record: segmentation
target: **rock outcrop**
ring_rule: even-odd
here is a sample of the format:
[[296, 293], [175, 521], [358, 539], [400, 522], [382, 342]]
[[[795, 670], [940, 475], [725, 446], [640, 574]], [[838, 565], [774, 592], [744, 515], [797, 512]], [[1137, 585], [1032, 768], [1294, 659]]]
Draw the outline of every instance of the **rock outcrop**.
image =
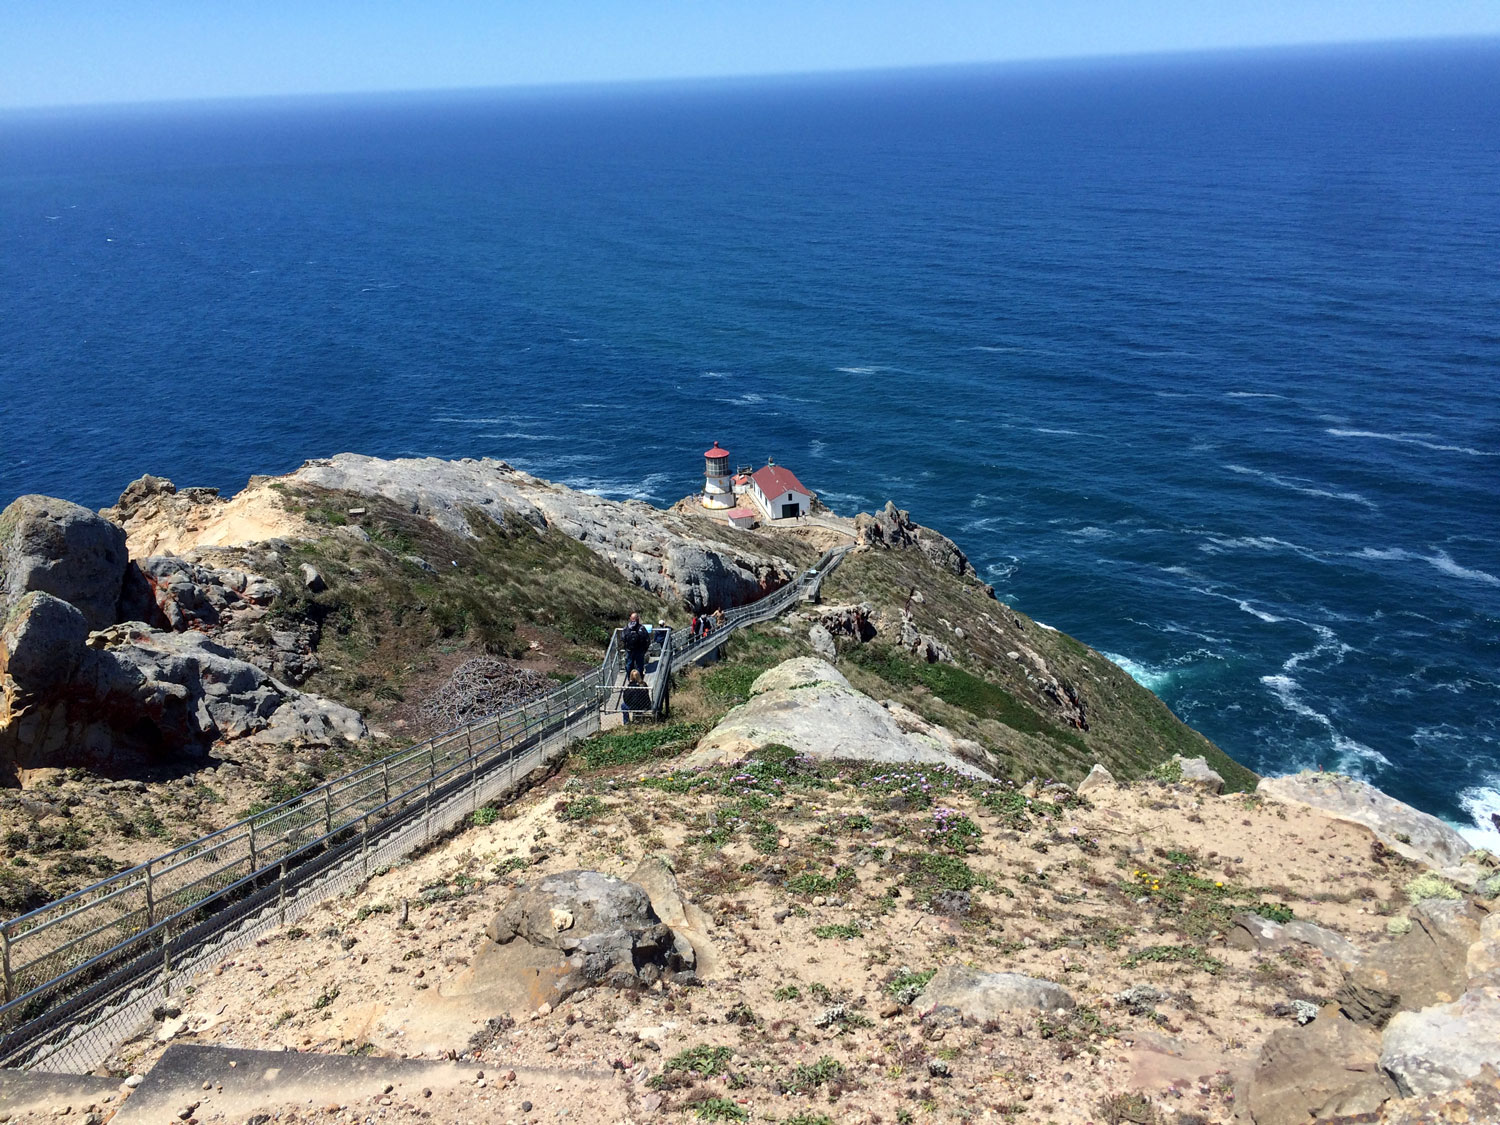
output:
[[696, 610], [723, 608], [751, 601], [795, 579], [798, 566], [779, 556], [706, 540], [703, 526], [637, 501], [616, 502], [541, 480], [495, 459], [448, 461], [432, 458], [387, 460], [344, 453], [330, 459], [308, 462], [287, 480], [393, 500], [455, 535], [474, 536], [469, 520], [476, 513], [502, 524], [519, 522], [540, 530], [553, 527], [584, 544], [634, 583], [654, 593], [671, 597]]
[[127, 560], [125, 534], [119, 527], [79, 505], [49, 497], [30, 495], [18, 498], [0, 514], [0, 571], [4, 584], [0, 599], [12, 606], [29, 592], [44, 592], [76, 607], [91, 630], [115, 623]]
[[[83, 765], [109, 774], [128, 771], [132, 763], [201, 756], [215, 743], [235, 741], [328, 743], [363, 738], [367, 732], [358, 714], [347, 707], [296, 691], [209, 636], [233, 625], [237, 608], [262, 616], [277, 588], [256, 575], [164, 556], [129, 562], [122, 528], [74, 504], [25, 496], [1, 517], [6, 584], [0, 609], [0, 775], [8, 785], [23, 781], [31, 770]], [[147, 618], [116, 624], [121, 610]]]
[[752, 684], [750, 701], [731, 710], [685, 759], [685, 765], [694, 766], [741, 758], [767, 745], [781, 744], [809, 757], [944, 766], [977, 776], [988, 776], [985, 768], [958, 757], [954, 750], [961, 742], [945, 731], [946, 739], [904, 730], [893, 713], [853, 688], [844, 676], [826, 662], [813, 658], [795, 658], [765, 672]]
[[1388, 796], [1366, 782], [1338, 774], [1308, 771], [1292, 775], [1262, 778], [1256, 792], [1269, 799], [1312, 807], [1334, 817], [1359, 823], [1369, 828], [1386, 847], [1411, 860], [1440, 868], [1460, 863], [1470, 850], [1470, 845], [1458, 832], [1440, 820]]
[[977, 572], [964, 553], [952, 540], [933, 530], [914, 523], [907, 511], [896, 508], [893, 502], [889, 502], [877, 513], [860, 513], [855, 520], [856, 543], [860, 546], [891, 549], [913, 548], [922, 552], [938, 567], [960, 578], [978, 579]]

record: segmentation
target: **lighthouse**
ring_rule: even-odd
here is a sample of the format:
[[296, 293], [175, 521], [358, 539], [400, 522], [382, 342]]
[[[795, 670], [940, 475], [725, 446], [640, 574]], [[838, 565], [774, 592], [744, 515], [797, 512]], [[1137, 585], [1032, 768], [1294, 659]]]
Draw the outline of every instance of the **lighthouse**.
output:
[[716, 443], [705, 454], [704, 486], [701, 501], [703, 507], [714, 510], [721, 510], [733, 507], [734, 499], [729, 458], [731, 454]]

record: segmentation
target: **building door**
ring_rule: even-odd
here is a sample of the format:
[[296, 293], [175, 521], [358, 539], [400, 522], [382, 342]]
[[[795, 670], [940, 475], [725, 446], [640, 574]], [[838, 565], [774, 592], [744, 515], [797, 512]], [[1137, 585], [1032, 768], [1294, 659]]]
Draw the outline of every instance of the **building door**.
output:
[[800, 516], [800, 505], [796, 503], [784, 503], [781, 507], [781, 514], [780, 518], [794, 518]]

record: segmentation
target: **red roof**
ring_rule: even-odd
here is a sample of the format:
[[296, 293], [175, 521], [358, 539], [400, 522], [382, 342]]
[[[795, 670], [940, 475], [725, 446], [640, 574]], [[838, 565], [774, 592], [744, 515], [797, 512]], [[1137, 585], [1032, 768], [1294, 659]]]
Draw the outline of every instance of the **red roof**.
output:
[[768, 465], [756, 471], [752, 476], [753, 481], [768, 498], [787, 492], [797, 492], [806, 495], [812, 495], [791, 471], [782, 466]]
[[729, 519], [752, 517], [759, 515], [755, 510], [747, 507], [739, 507], [725, 513]]
[[706, 458], [719, 459], [727, 459], [730, 455], [728, 451], [723, 449], [718, 446], [716, 441], [714, 446], [703, 454]]

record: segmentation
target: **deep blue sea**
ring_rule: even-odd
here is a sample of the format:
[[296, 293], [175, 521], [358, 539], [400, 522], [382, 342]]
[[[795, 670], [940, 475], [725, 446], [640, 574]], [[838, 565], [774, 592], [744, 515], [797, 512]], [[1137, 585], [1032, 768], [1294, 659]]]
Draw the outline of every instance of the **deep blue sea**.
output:
[[774, 456], [846, 515], [891, 499], [961, 543], [1006, 601], [1110, 654], [1228, 752], [1261, 772], [1315, 765], [1354, 772], [1484, 838], [1500, 787], [1500, 43], [1150, 59], [746, 82], [12, 113], [0, 119], [0, 499], [35, 490], [101, 507], [141, 472], [226, 489], [343, 449], [382, 455], [494, 456], [579, 487], [666, 504], [692, 490], [713, 439], [746, 463]]

